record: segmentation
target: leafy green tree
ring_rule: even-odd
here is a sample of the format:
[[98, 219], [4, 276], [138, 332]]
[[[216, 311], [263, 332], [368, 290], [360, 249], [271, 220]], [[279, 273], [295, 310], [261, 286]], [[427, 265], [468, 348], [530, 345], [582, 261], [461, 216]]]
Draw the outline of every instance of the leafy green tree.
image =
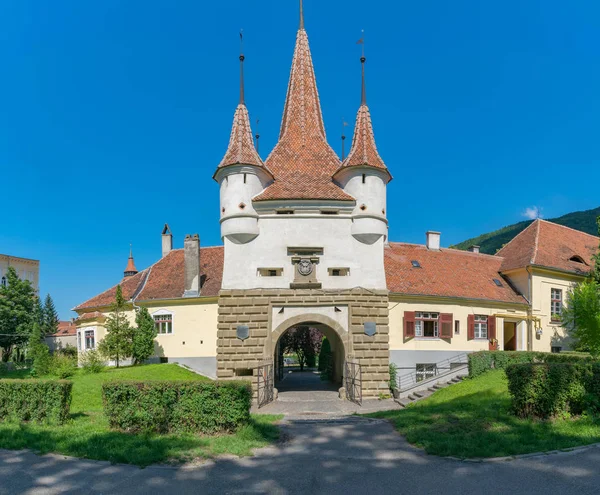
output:
[[28, 357], [32, 360], [32, 368], [31, 372], [33, 376], [40, 376], [47, 375], [50, 371], [52, 360], [48, 347], [43, 340], [43, 336], [39, 324], [34, 321], [28, 343], [27, 352]]
[[313, 328], [305, 327], [297, 327], [291, 329], [285, 333], [281, 339], [281, 348], [284, 353], [295, 353], [299, 361], [300, 371], [303, 371], [305, 366], [316, 363], [315, 356], [320, 352], [323, 336], [321, 332]]
[[9, 360], [16, 346], [24, 345], [28, 340], [31, 333], [35, 315], [36, 297], [34, 289], [29, 281], [20, 279], [13, 267], [9, 267], [6, 274], [7, 286], [0, 285], [0, 346], [2, 350], [2, 360], [5, 362]]
[[43, 307], [44, 323], [43, 331], [45, 335], [55, 334], [58, 331], [59, 319], [55, 306], [50, 294], [47, 294]]
[[107, 359], [114, 360], [118, 369], [121, 360], [132, 357], [133, 347], [133, 341], [134, 329], [129, 322], [125, 314], [126, 302], [122, 294], [122, 290], [119, 284], [116, 291], [115, 299], [110, 308], [110, 313], [106, 322], [106, 335], [99, 345], [99, 352]]
[[154, 321], [147, 308], [141, 308], [136, 315], [136, 327], [133, 338], [133, 358], [135, 364], [141, 364], [142, 363], [154, 354], [154, 341], [157, 335], [157, 333]]
[[592, 277], [575, 286], [568, 296], [567, 306], [563, 312], [562, 318], [563, 324], [568, 329], [571, 336], [576, 340], [576, 344], [578, 348], [588, 351], [595, 358], [600, 357], [600, 285]]

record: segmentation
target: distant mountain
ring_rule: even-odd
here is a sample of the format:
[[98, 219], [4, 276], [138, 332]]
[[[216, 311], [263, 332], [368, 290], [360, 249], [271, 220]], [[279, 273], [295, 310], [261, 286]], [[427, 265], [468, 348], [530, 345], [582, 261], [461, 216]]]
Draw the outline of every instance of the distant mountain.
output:
[[[473, 245], [480, 245], [482, 253], [494, 254], [507, 243], [522, 231], [530, 225], [533, 221], [530, 220], [521, 222], [508, 226], [496, 231], [478, 236], [453, 246], [452, 247], [457, 249], [466, 250]], [[548, 219], [549, 221], [566, 226], [594, 235], [598, 235], [597, 218], [600, 214], [600, 207], [592, 210], [570, 213], [555, 219]]]

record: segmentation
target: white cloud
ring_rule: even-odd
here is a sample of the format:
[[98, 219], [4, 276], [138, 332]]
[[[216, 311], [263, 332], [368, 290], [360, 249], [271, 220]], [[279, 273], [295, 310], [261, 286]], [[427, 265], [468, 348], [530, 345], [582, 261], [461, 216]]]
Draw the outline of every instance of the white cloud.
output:
[[522, 216], [526, 217], [527, 218], [533, 220], [540, 218], [542, 218], [541, 210], [542, 209], [537, 206], [532, 206], [534, 207], [529, 207], [524, 210], [522, 214]]

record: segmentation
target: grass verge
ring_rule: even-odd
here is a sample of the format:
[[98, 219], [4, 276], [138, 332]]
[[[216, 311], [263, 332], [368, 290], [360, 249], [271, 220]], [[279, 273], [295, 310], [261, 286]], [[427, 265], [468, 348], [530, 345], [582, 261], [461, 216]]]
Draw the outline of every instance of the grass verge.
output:
[[[201, 376], [174, 365], [163, 364], [107, 370], [98, 374], [83, 374], [79, 371], [71, 379], [73, 383], [73, 396], [70, 421], [62, 426], [51, 426], [5, 422], [0, 423], [0, 448], [11, 449], [31, 449], [40, 453], [56, 453], [83, 458], [138, 465], [142, 467], [157, 463], [173, 463], [213, 457], [222, 454], [230, 454], [242, 456], [250, 455], [253, 449], [268, 445], [279, 438], [279, 430], [275, 423], [281, 416], [253, 415], [250, 424], [243, 427], [234, 434], [214, 436], [188, 435], [137, 435], [111, 431], [102, 410], [101, 386], [106, 381], [116, 379], [143, 380], [208, 380]], [[4, 374], [2, 378], [27, 378], [27, 372], [18, 371]]]
[[547, 421], [525, 420], [517, 418], [510, 413], [511, 400], [504, 370], [489, 372], [475, 379], [468, 380], [439, 391], [427, 399], [410, 406], [406, 409], [376, 413], [368, 416], [388, 419], [410, 443], [422, 448], [429, 454], [465, 458], [481, 458], [498, 457], [565, 449], [600, 442], [600, 418], [585, 416]]

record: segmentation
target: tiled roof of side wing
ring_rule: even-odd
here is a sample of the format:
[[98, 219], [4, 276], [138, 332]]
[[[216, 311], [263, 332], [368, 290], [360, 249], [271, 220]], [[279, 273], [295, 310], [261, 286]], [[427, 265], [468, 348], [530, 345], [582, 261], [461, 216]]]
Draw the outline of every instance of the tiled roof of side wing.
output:
[[[500, 275], [501, 258], [483, 254], [466, 252], [452, 249], [428, 250], [426, 246], [400, 243], [391, 243], [385, 250], [385, 266], [388, 290], [393, 293], [408, 295], [438, 296], [526, 304], [525, 299], [514, 290]], [[418, 263], [418, 267], [413, 266], [413, 261]], [[500, 281], [500, 286], [493, 280]]]
[[498, 256], [503, 258], [502, 271], [508, 271], [514, 269], [535, 265], [583, 275], [589, 273], [594, 263], [592, 257], [597, 251], [600, 240], [598, 237], [561, 225], [538, 219], [518, 235], [498, 252]]
[[[185, 283], [184, 276], [184, 252], [181, 248], [172, 251], [151, 267], [131, 277], [123, 279], [120, 283], [125, 299], [130, 301], [135, 295], [136, 301], [171, 299], [181, 298], [184, 292]], [[223, 247], [207, 247], [201, 249], [200, 257], [201, 269], [201, 296], [208, 297], [217, 296], [221, 288], [224, 252]], [[77, 311], [109, 306], [114, 300], [117, 285], [94, 297], [74, 308]]]

